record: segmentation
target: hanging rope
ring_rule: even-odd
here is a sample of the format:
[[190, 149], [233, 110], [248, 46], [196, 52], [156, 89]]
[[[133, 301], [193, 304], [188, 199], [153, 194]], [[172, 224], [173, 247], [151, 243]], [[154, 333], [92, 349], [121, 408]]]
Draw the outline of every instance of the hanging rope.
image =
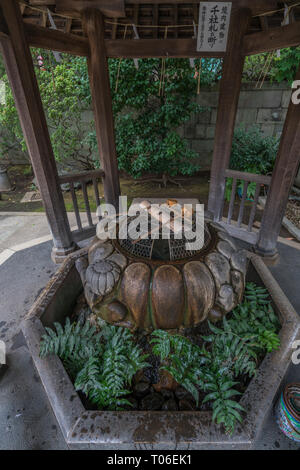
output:
[[200, 93], [200, 85], [201, 79], [202, 63], [202, 59], [200, 58], [198, 71], [198, 75], [197, 90], [197, 95], [201, 94]]
[[[270, 69], [275, 52], [275, 51], [268, 53], [267, 58], [265, 63], [263, 66], [257, 82], [255, 88], [257, 89], [258, 87], [261, 88]], [[263, 80], [260, 82], [261, 78]]]
[[[120, 70], [122, 59], [123, 58], [119, 58], [118, 65], [116, 81], [115, 89], [115, 93], [117, 93], [118, 89], [118, 85], [119, 81]], [[128, 25], [126, 24], [124, 31], [123, 39], [127, 38], [126, 37], [126, 36]]]
[[[260, 90], [261, 89], [263, 85], [267, 75], [270, 70], [271, 66], [274, 56], [277, 51], [273, 51], [268, 54], [268, 55], [265, 63], [262, 69], [255, 87], [257, 89], [259, 85]], [[291, 5], [286, 8], [286, 7], [282, 10], [285, 12], [284, 17], [282, 23], [282, 25], [284, 25], [291, 11], [297, 4], [295, 5]], [[262, 81], [261, 79], [262, 76]], [[260, 81], [260, 86], [259, 84]]]

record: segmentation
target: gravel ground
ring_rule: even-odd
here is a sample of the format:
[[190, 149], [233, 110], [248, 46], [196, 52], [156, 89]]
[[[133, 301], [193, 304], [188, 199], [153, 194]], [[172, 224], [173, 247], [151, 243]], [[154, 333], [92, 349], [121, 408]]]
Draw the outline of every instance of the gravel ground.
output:
[[290, 200], [288, 203], [286, 211], [286, 215], [287, 219], [291, 222], [299, 229], [300, 229], [300, 201], [294, 200]]

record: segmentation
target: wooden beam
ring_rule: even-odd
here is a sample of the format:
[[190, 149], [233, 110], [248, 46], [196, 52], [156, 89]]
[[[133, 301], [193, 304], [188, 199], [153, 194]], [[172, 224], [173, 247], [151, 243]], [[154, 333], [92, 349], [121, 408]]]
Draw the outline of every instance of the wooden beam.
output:
[[227, 48], [226, 54], [223, 64], [223, 72], [220, 84], [219, 101], [216, 125], [213, 158], [211, 170], [208, 209], [213, 215], [215, 221], [221, 220], [223, 207], [225, 186], [225, 171], [229, 164], [235, 123], [239, 97], [244, 63], [245, 58], [242, 53], [243, 39], [248, 27], [251, 17], [251, 12], [249, 9], [233, 10], [231, 17]]
[[267, 16], [260, 16], [259, 18], [261, 27], [263, 31], [267, 31], [269, 29], [268, 26], [268, 20]]
[[[196, 52], [196, 39], [140, 39], [139, 41], [127, 40], [113, 40], [109, 39], [105, 40], [106, 51], [108, 57], [115, 58], [119, 57], [128, 58], [171, 57], [222, 57], [225, 53]], [[67, 33], [57, 30], [53, 30], [29, 23], [24, 24], [29, 44], [34, 47], [39, 47], [60, 52], [64, 52], [80, 56], [87, 56], [89, 48], [87, 38], [78, 35]], [[300, 44], [300, 24], [298, 22], [263, 32], [246, 35], [244, 39], [243, 52], [246, 56], [274, 50], [286, 47], [296, 46]], [[0, 16], [0, 34], [5, 32], [5, 26], [1, 22]]]
[[244, 41], [243, 51], [246, 56], [279, 49], [289, 47], [296, 46], [300, 44], [300, 22], [296, 22], [288, 25], [283, 26], [272, 29], [262, 32], [251, 34], [245, 36]]
[[[114, 205], [117, 210], [119, 206], [118, 201], [120, 190], [117, 158], [115, 145], [114, 126], [111, 95], [109, 74], [104, 37], [104, 24], [102, 14], [96, 10], [89, 9], [83, 12], [82, 17], [83, 25], [88, 37], [90, 49], [90, 53], [88, 57], [88, 66], [95, 123], [96, 132], [101, 164], [105, 174], [103, 182], [105, 201]], [[131, 41], [135, 43], [139, 41]]]
[[8, 28], [2, 11], [0, 7], [0, 37], [7, 37], [8, 33]]
[[53, 236], [54, 246], [54, 255], [59, 257], [74, 251], [75, 247], [72, 241], [70, 229], [60, 186], [54, 157], [42, 103], [36, 78], [30, 50], [28, 45], [18, 4], [15, 0], [0, 0], [0, 4], [9, 30], [9, 38], [0, 38], [0, 47], [8, 76], [13, 93], [23, 132], [42, 198], [50, 228]]
[[[152, 24], [155, 26], [158, 26], [159, 16], [159, 8], [157, 4], [156, 4], [154, 5], [153, 6], [153, 15]], [[153, 38], [157, 39], [158, 37], [158, 28], [156, 27], [153, 30]]]
[[[261, 224], [257, 246], [257, 253], [264, 255], [274, 255], [276, 252], [276, 246], [282, 222], [285, 212], [291, 187], [294, 181], [299, 166], [300, 158], [300, 104], [294, 104], [291, 99], [289, 106], [282, 135], [279, 149], [274, 168]], [[296, 79], [300, 81], [300, 66], [298, 72]]]
[[108, 17], [125, 17], [125, 4], [124, 0], [56, 0], [56, 12], [62, 14], [66, 14], [70, 15], [74, 17], [80, 18], [82, 13], [84, 9], [92, 8], [95, 11], [100, 11], [104, 15]]
[[[192, 38], [188, 39], [139, 39], [139, 41], [127, 40], [105, 40], [106, 50], [107, 56], [111, 58], [151, 58], [174, 57], [180, 58], [207, 57], [222, 57], [226, 54], [223, 52], [196, 52], [196, 46], [197, 40]], [[193, 30], [191, 26], [191, 33]]]
[[79, 56], [87, 56], [89, 51], [87, 38], [81, 36], [68, 33], [58, 30], [44, 28], [40, 26], [27, 23], [24, 26], [29, 45], [33, 47], [38, 47], [60, 52], [68, 53]]
[[[141, 58], [180, 57], [184, 58], [195, 57], [224, 57], [224, 52], [196, 52], [196, 40], [191, 38], [189, 39], [140, 39], [140, 41], [116, 39], [115, 40], [109, 39], [105, 39], [105, 46], [107, 57], [112, 58]], [[29, 23], [23, 23], [30, 46], [35, 47], [39, 47], [60, 52], [68, 53], [80, 56], [88, 56], [89, 52], [89, 44], [87, 38], [77, 35], [68, 33], [58, 30], [53, 30]]]

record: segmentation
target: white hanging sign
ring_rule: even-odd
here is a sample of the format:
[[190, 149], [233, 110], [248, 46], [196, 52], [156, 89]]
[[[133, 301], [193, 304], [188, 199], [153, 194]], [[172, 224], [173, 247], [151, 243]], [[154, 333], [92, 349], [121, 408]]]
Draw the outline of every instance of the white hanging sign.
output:
[[212, 52], [212, 51], [221, 52], [226, 51], [231, 12], [232, 2], [200, 2], [197, 43], [197, 51]]

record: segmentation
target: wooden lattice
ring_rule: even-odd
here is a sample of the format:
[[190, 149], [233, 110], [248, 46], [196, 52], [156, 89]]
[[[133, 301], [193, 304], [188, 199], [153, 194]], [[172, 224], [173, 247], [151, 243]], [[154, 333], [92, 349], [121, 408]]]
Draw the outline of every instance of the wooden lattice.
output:
[[[159, 3], [154, 0], [151, 4], [150, 0], [132, 0], [125, 4], [125, 17], [113, 18], [105, 17], [105, 38], [110, 39], [124, 39], [125, 24], [130, 25], [134, 24], [138, 26], [138, 34], [141, 39], [147, 39], [164, 38], [167, 30], [167, 38], [191, 38], [194, 34], [193, 21], [196, 25], [198, 21], [198, 14], [199, 2], [183, 0], [179, 3], [173, 0], [168, 3], [164, 0]], [[56, 0], [20, 0], [20, 6], [24, 22], [39, 25], [45, 27], [51, 27], [47, 11], [49, 9], [58, 30], [79, 35], [83, 35], [81, 20], [75, 12], [64, 13], [59, 11]], [[281, 26], [284, 16], [284, 3], [275, 1], [253, 2], [254, 3], [266, 5], [255, 9], [248, 33], [253, 33], [263, 31]], [[299, 4], [289, 11], [289, 22], [300, 21], [300, 0], [286, 1], [287, 6]], [[126, 39], [134, 39], [134, 32], [132, 27], [127, 27]]]

